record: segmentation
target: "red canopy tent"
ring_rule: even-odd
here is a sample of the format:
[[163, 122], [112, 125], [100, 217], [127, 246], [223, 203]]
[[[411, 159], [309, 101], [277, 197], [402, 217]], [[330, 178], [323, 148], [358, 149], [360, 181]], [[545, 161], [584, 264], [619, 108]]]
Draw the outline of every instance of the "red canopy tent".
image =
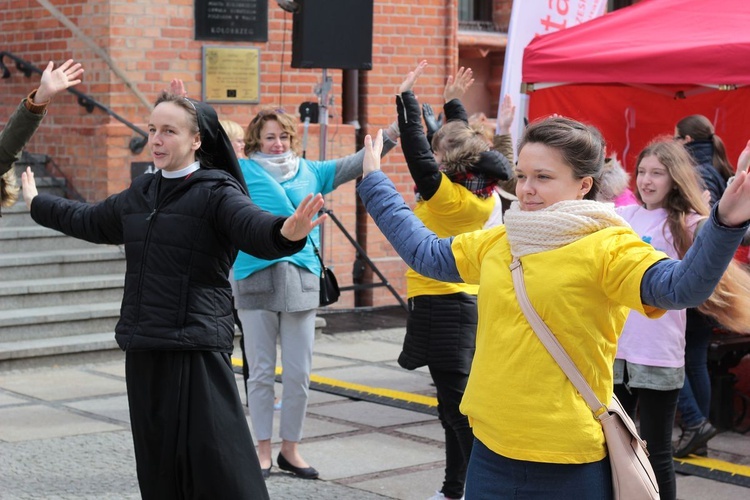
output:
[[528, 115], [530, 120], [556, 113], [596, 125], [605, 136], [610, 150], [617, 151], [631, 172], [636, 155], [654, 137], [661, 134], [673, 135], [675, 122], [688, 114], [704, 114], [714, 123], [717, 133], [725, 142], [732, 164], [750, 137], [750, 5], [746, 0], [645, 0], [633, 6], [616, 11], [582, 24], [534, 39], [524, 50], [522, 77], [530, 96]]

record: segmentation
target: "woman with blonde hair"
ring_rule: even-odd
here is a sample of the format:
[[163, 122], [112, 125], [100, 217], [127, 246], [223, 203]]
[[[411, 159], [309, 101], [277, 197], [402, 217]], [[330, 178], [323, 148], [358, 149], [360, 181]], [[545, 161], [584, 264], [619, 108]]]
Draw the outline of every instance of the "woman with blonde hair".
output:
[[232, 120], [224, 119], [219, 121], [229, 138], [238, 159], [242, 159], [246, 158], [244, 151], [245, 143], [244, 138], [245, 132], [240, 124]]

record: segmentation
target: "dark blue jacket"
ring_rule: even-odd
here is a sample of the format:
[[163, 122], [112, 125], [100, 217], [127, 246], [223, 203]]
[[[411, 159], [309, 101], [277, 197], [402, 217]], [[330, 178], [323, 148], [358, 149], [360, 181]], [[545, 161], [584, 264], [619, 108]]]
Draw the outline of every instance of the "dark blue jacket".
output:
[[697, 170], [703, 183], [703, 187], [709, 191], [711, 199], [710, 206], [714, 206], [719, 200], [726, 189], [726, 181], [716, 169], [713, 164], [713, 144], [709, 141], [694, 141], [684, 145], [695, 161]]

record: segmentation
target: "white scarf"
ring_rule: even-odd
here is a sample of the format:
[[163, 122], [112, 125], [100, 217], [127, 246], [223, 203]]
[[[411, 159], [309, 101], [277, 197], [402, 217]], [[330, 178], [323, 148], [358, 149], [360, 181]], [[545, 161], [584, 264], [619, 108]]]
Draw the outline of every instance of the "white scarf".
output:
[[572, 200], [559, 202], [539, 211], [522, 211], [518, 202], [514, 202], [504, 215], [504, 220], [512, 255], [519, 258], [526, 255], [554, 249], [567, 245], [600, 230], [615, 226], [630, 227], [628, 223], [616, 213], [613, 208], [599, 202], [588, 200]]
[[253, 153], [250, 158], [257, 163], [270, 175], [278, 182], [281, 183], [292, 178], [297, 174], [299, 167], [299, 158], [291, 149], [285, 153], [272, 155], [259, 152]]

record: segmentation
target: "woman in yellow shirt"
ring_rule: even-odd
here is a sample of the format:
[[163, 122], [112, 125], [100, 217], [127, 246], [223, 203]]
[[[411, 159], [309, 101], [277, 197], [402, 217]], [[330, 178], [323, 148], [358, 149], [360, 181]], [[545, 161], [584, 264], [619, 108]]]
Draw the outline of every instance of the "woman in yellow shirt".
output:
[[367, 209], [396, 250], [415, 271], [438, 280], [479, 284], [476, 352], [460, 411], [468, 416], [475, 438], [467, 474], [466, 497], [473, 499], [522, 498], [601, 499], [612, 498], [611, 474], [602, 429], [577, 391], [540, 342], [517, 303], [509, 266], [514, 257], [519, 258], [524, 268], [526, 287], [531, 303], [572, 358], [600, 400], [610, 402], [613, 389], [613, 364], [618, 338], [630, 308], [650, 317], [658, 317], [666, 309], [678, 309], [701, 304], [710, 294], [729, 263], [750, 220], [750, 181], [743, 172], [726, 192], [683, 260], [673, 260], [644, 242], [609, 206], [593, 201], [604, 160], [604, 141], [597, 129], [559, 116], [530, 124], [520, 142], [516, 170], [518, 199], [505, 214], [505, 225], [442, 239], [427, 229], [413, 214], [378, 165], [381, 136], [366, 139], [365, 177], [357, 189]]

